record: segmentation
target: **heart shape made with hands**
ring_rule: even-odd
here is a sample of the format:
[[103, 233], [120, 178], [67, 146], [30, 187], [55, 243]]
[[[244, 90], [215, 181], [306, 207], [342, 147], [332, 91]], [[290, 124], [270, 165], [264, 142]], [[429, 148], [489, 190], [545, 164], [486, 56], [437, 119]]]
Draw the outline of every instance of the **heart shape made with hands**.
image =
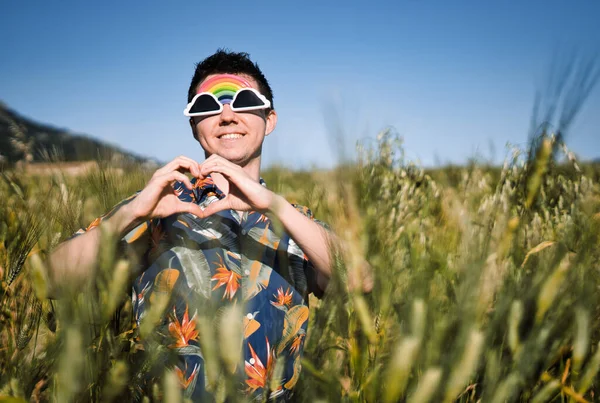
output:
[[272, 206], [275, 194], [245, 172], [243, 168], [217, 155], [212, 155], [200, 165], [200, 171], [201, 179], [211, 176], [218, 188], [222, 190], [225, 195], [225, 197], [208, 205], [204, 210], [204, 216], [211, 215], [224, 210], [230, 209], [238, 211], [256, 211], [262, 213], [267, 213]]

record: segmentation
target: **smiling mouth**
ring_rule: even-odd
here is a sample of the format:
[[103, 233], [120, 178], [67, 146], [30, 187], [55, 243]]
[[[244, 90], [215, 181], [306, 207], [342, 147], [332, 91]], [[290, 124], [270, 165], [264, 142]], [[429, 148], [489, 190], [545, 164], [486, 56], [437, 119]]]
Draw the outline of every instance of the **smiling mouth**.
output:
[[230, 140], [240, 139], [240, 138], [244, 137], [244, 135], [239, 133], [226, 133], [228, 134], [224, 134], [218, 137], [219, 139]]

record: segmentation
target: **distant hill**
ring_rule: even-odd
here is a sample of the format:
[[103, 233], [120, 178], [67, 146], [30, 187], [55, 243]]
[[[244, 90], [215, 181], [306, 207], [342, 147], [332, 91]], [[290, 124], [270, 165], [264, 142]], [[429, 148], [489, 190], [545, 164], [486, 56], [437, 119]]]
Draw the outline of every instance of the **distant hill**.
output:
[[46, 162], [50, 160], [56, 160], [64, 162], [87, 161], [101, 159], [110, 159], [114, 157], [121, 157], [134, 162], [146, 163], [152, 160], [123, 150], [117, 147], [92, 138], [85, 135], [74, 134], [69, 131], [34, 121], [20, 115], [0, 102], [0, 163], [11, 165], [19, 161], [40, 162]]

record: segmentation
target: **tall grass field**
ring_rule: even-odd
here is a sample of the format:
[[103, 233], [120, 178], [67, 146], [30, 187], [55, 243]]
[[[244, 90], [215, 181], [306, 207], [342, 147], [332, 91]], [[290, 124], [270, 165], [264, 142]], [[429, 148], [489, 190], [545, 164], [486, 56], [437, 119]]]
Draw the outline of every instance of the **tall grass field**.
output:
[[[301, 377], [294, 396], [299, 402], [592, 402], [600, 398], [600, 166], [578, 162], [564, 146], [561, 133], [543, 129], [524, 149], [511, 149], [503, 166], [494, 167], [481, 164], [425, 170], [404, 159], [402, 144], [392, 130], [382, 131], [372, 146], [359, 148], [356, 161], [331, 170], [296, 172], [274, 167], [262, 174], [270, 188], [290, 200], [310, 207], [317, 218], [327, 222], [345, 246], [334, 253], [334, 274], [323, 299], [310, 298], [311, 311]], [[27, 402], [184, 401], [177, 373], [161, 361], [168, 348], [153, 341], [153, 329], [163, 313], [156, 303], [139, 328], [131, 326], [130, 262], [117, 251], [115, 237], [105, 228], [96, 279], [88, 288], [76, 290], [58, 299], [47, 299], [46, 256], [57, 244], [131, 194], [142, 188], [153, 172], [136, 165], [113, 161], [103, 162], [79, 175], [31, 173], [16, 169], [1, 172], [0, 183], [0, 402]], [[240, 333], [235, 320], [224, 321], [224, 326], [213, 326], [215, 319], [199, 310], [197, 325], [206, 364], [207, 382], [218, 402], [245, 401], [229, 371], [231, 352], [220, 347], [223, 340], [234, 340]], [[139, 388], [145, 373], [158, 367], [161, 373], [149, 390]], [[271, 385], [277, 385], [277, 367], [271, 375]]]

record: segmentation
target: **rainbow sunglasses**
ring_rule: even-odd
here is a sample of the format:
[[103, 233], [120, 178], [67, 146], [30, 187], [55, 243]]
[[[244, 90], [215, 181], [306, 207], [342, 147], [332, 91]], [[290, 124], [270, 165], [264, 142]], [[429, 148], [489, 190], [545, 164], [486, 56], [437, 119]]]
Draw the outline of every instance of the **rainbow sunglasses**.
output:
[[198, 92], [184, 110], [184, 115], [189, 117], [200, 116], [207, 116], [222, 113], [224, 104], [229, 104], [232, 111], [239, 112], [271, 108], [271, 104], [269, 100], [255, 89], [251, 87], [250, 83], [242, 77], [230, 74], [219, 74], [203, 82], [198, 90]]

